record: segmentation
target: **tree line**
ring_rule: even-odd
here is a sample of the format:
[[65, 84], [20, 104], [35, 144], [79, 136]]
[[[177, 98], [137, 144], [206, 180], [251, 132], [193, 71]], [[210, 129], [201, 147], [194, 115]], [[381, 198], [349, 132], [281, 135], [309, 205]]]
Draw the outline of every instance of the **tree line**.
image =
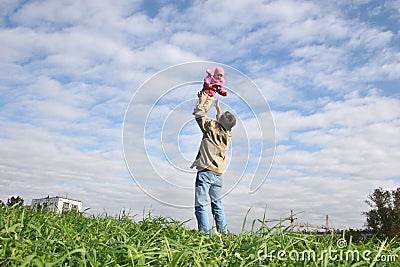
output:
[[366, 223], [367, 229], [371, 230], [373, 234], [380, 238], [392, 238], [400, 236], [400, 187], [395, 190], [390, 191], [388, 190], [384, 190], [380, 187], [375, 189], [373, 193], [369, 195], [367, 200], [365, 202], [370, 206], [371, 210], [363, 213], [366, 217]]
[[5, 206], [12, 207], [10, 206], [19, 205], [21, 207], [22, 207], [24, 203], [24, 199], [21, 197], [19, 196], [15, 197], [13, 196], [7, 200], [6, 205], [1, 199], [0, 202], [0, 206], [4, 207]]

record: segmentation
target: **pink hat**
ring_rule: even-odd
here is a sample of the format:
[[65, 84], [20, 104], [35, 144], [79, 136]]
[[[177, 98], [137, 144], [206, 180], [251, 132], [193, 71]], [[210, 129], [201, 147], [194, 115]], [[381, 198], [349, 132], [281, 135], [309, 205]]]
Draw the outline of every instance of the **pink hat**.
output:
[[216, 74], [222, 74], [223, 77], [224, 73], [224, 69], [221, 67], [216, 67], [215, 71], [213, 72]]

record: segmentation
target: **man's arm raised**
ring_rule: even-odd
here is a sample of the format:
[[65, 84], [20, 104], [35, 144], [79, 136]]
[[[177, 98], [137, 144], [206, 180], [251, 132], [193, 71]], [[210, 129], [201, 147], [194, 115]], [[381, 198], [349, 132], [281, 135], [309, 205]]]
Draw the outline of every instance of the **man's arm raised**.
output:
[[195, 107], [194, 112], [195, 118], [199, 126], [203, 133], [205, 133], [209, 124], [209, 120], [207, 119], [206, 114], [204, 107], [204, 103], [206, 100], [206, 96], [199, 92], [198, 95], [198, 100]]

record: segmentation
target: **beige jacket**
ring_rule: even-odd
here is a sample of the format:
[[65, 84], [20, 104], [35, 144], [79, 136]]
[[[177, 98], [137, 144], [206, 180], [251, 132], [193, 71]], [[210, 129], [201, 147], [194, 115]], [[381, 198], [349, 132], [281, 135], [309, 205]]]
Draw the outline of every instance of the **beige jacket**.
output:
[[231, 138], [231, 132], [226, 130], [220, 126], [218, 122], [210, 119], [206, 117], [206, 113], [204, 107], [197, 104], [195, 108], [194, 113], [196, 120], [200, 128], [203, 133], [203, 136], [198, 153], [195, 160], [191, 166], [191, 168], [195, 167], [199, 170], [203, 170], [205, 169], [210, 171], [217, 175], [222, 175], [225, 170], [226, 164], [226, 153], [228, 149]]

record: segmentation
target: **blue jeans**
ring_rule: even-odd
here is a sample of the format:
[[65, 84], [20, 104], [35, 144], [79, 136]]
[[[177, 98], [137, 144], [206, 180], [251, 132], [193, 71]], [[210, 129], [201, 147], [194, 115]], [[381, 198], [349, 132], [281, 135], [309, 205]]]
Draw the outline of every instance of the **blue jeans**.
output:
[[195, 213], [198, 225], [198, 230], [206, 234], [210, 234], [210, 227], [208, 215], [208, 203], [209, 205], [208, 197], [209, 195], [211, 202], [211, 208], [212, 212], [218, 232], [223, 233], [227, 231], [226, 221], [221, 196], [222, 198], [222, 180], [221, 176], [216, 175], [211, 172], [206, 170], [202, 170], [197, 172], [196, 180], [195, 185]]

